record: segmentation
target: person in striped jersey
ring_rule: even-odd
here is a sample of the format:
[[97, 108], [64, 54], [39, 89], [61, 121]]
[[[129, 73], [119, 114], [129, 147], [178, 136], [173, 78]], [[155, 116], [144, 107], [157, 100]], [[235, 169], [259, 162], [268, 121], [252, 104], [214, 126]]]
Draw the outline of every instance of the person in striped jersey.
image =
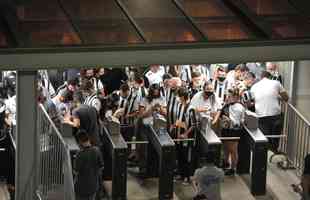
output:
[[137, 101], [139, 102], [143, 100], [141, 99], [143, 99], [148, 95], [148, 91], [144, 84], [144, 81], [143, 77], [142, 77], [137, 73], [134, 74], [134, 79], [131, 89], [131, 93], [132, 93], [137, 96]]
[[168, 73], [167, 73], [163, 75], [163, 81], [160, 85], [160, 94], [162, 98], [166, 101], [167, 101], [167, 94], [169, 86], [169, 80], [173, 77]]
[[210, 69], [210, 65], [200, 64], [198, 65], [191, 65], [191, 69], [192, 73], [195, 72], [199, 72], [202, 76], [202, 77], [205, 82], [210, 80], [211, 78]]
[[84, 104], [88, 105], [95, 108], [97, 111], [99, 113], [101, 109], [101, 101], [100, 99], [97, 91], [94, 92], [87, 97], [86, 98], [84, 102]]
[[185, 83], [189, 84], [192, 80], [192, 73], [190, 65], [181, 65], [181, 72], [180, 77], [183, 83]]
[[115, 114], [119, 119], [121, 126], [121, 133], [125, 140], [126, 141], [131, 141], [134, 134], [134, 119], [138, 114], [138, 97], [135, 93], [130, 91], [130, 87], [126, 84], [122, 84], [120, 87], [119, 96], [119, 100], [118, 109], [115, 113]]
[[173, 131], [172, 126], [175, 124], [176, 120], [176, 115], [179, 104], [179, 102], [177, 98], [177, 91], [179, 87], [181, 87], [182, 82], [181, 82], [180, 78], [176, 77], [174, 77], [169, 80], [168, 85], [167, 93], [166, 97], [167, 107], [167, 121], [169, 129], [170, 134], [174, 139], [175, 137], [175, 133], [173, 133]]
[[204, 82], [203, 78], [199, 72], [193, 72], [192, 75], [192, 81], [189, 86], [190, 98], [191, 98], [197, 93], [202, 90], [204, 83]]
[[255, 112], [255, 107], [254, 100], [250, 91], [250, 90], [252, 86], [255, 82], [256, 78], [254, 74], [255, 73], [249, 72], [245, 74], [244, 79], [244, 84], [246, 87], [247, 88], [242, 91], [241, 92], [241, 103], [249, 110], [253, 112]]
[[[188, 89], [185, 87], [181, 87], [178, 91], [178, 96], [180, 104], [178, 108], [177, 113], [176, 121], [173, 125], [176, 131], [176, 137], [179, 139], [185, 139], [192, 138], [193, 128], [191, 125], [190, 112], [190, 97]], [[193, 143], [188, 141], [182, 141], [176, 143], [176, 147], [178, 164], [178, 170], [181, 180], [182, 178], [183, 184], [189, 184], [190, 180], [191, 171], [192, 151]]]
[[226, 79], [226, 74], [227, 76], [226, 70], [223, 66], [219, 65], [216, 71], [214, 79], [212, 82], [214, 90], [215, 95], [219, 101], [218, 103], [222, 106], [224, 105], [225, 100], [227, 92], [228, 86], [228, 82]]

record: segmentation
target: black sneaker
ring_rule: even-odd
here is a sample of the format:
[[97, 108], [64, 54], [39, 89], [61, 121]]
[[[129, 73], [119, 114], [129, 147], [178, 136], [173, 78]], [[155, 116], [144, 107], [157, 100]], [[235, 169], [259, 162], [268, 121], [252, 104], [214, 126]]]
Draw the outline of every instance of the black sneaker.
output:
[[233, 169], [229, 169], [225, 171], [225, 175], [228, 176], [234, 176], [235, 174], [235, 170]]

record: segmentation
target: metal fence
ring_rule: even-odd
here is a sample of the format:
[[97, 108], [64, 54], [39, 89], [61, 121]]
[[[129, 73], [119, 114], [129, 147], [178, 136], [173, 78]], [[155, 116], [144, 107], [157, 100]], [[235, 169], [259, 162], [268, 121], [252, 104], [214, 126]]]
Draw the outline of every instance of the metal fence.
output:
[[290, 165], [297, 169], [298, 175], [301, 175], [304, 167], [304, 159], [307, 154], [310, 153], [310, 123], [293, 105], [289, 104], [282, 105], [282, 111], [284, 114], [284, 122], [283, 133], [287, 137], [282, 138], [280, 144], [281, 151], [285, 153], [288, 159], [287, 165]]
[[74, 200], [75, 198], [73, 178], [70, 153], [66, 143], [60, 133], [41, 104], [38, 109], [38, 113], [37, 122], [38, 132], [40, 136], [40, 152], [38, 152], [39, 163], [37, 175], [37, 195], [40, 196], [40, 199], [56, 200]]

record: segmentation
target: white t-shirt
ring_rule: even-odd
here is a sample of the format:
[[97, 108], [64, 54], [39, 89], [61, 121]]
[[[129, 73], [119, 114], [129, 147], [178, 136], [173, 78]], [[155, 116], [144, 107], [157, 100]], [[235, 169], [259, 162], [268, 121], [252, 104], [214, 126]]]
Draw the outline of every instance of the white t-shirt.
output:
[[[197, 93], [193, 96], [193, 97], [190, 103], [191, 107], [195, 109], [203, 107], [204, 108], [208, 108], [208, 111], [204, 112], [201, 112], [199, 116], [210, 116], [210, 112], [215, 112], [221, 109], [222, 106], [218, 103], [220, 102], [217, 98], [216, 96], [210, 97], [206, 100], [204, 97], [203, 93], [205, 92], [201, 91]], [[214, 98], [214, 102], [212, 102], [211, 98]]]
[[262, 117], [279, 115], [281, 113], [280, 100], [279, 93], [284, 92], [284, 89], [282, 85], [278, 81], [274, 80], [270, 80], [267, 78], [263, 78], [263, 79], [252, 86], [251, 91], [252, 97], [254, 98], [255, 104], [255, 110], [258, 117]]
[[229, 117], [232, 122], [232, 125], [236, 126], [240, 126], [244, 121], [245, 117], [245, 110], [246, 110], [244, 106], [243, 105], [239, 103], [236, 103], [230, 106], [229, 107]]
[[10, 98], [6, 100], [5, 99], [6, 108], [6, 112], [9, 114], [11, 114], [12, 124], [15, 125], [16, 125], [16, 95], [15, 95]]
[[148, 71], [145, 75], [145, 76], [148, 80], [149, 81], [149, 85], [156, 84], [160, 84], [163, 80], [163, 75], [165, 74], [165, 70], [163, 66], [160, 66], [160, 69], [155, 73], [151, 71]]
[[[152, 102], [149, 102], [145, 97], [140, 104], [140, 106], [144, 107], [146, 111], [150, 109], [154, 106], [158, 104], [163, 107], [166, 107], [166, 101], [162, 98], [157, 98], [152, 100]], [[153, 123], [153, 116], [151, 113], [150, 115], [144, 118], [143, 119], [143, 124], [148, 125], [152, 125]]]

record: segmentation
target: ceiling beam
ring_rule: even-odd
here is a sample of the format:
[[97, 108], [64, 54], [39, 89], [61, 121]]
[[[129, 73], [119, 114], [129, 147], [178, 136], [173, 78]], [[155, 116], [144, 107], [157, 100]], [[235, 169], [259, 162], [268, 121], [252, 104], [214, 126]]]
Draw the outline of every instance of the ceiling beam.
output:
[[123, 3], [119, 0], [115, 0], [115, 2], [123, 13], [127, 18], [132, 26], [133, 26], [139, 36], [142, 40], [144, 42], [148, 42], [148, 37], [147, 39], [146, 35], [143, 30], [138, 24], [134, 18], [130, 13], [129, 11]]
[[62, 69], [72, 67], [80, 68], [87, 66], [120, 66], [157, 64], [178, 64], [213, 63], [232, 63], [272, 61], [303, 60], [310, 59], [310, 40], [300, 41], [302, 42], [291, 41], [255, 42], [217, 43], [210, 44], [200, 43], [165, 45], [143, 45], [103, 47], [81, 47], [41, 49], [0, 49], [0, 65], [3, 70], [16, 70], [51, 69], [55, 68]]
[[70, 14], [65, 8], [64, 3], [63, 5], [62, 0], [58, 0], [57, 3], [58, 1], [59, 6], [63, 12], [67, 19], [71, 25], [71, 26], [76, 33], [80, 40], [82, 44], [85, 44], [85, 39], [82, 34], [80, 28], [77, 24], [74, 19]]
[[23, 47], [27, 45], [29, 43], [28, 38], [26, 33], [22, 31], [17, 14], [17, 8], [13, 1], [3, 0], [0, 4], [0, 15], [2, 23], [4, 26], [6, 30], [5, 32], [8, 39], [9, 39], [11, 46], [16, 47]]
[[191, 24], [194, 29], [194, 31], [196, 31], [204, 41], [207, 41], [208, 40], [207, 35], [204, 34], [199, 28], [199, 27], [193, 19], [192, 17], [187, 14], [184, 8], [178, 0], [172, 0], [173, 2], [180, 11], [189, 22]]
[[277, 37], [277, 38], [281, 38], [281, 35], [275, 35], [277, 34], [272, 31], [272, 27], [264, 20], [258, 16], [253, 13], [252, 12], [243, 1], [244, 0], [223, 0], [227, 7], [229, 7], [240, 20], [255, 34], [256, 34], [256, 37], [263, 39], [270, 39], [274, 36], [273, 35]]

